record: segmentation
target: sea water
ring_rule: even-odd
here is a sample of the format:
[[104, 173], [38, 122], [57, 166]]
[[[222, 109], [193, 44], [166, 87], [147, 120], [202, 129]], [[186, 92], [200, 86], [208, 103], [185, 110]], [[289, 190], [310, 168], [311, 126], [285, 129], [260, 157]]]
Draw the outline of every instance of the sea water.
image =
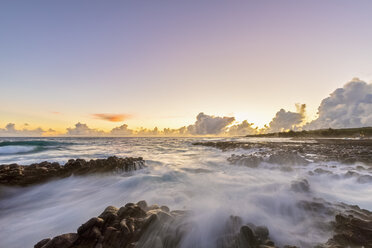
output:
[[[243, 138], [82, 138], [1, 138], [0, 143], [0, 164], [18, 163], [24, 165], [45, 161], [64, 163], [73, 158], [94, 159], [111, 156], [126, 157], [143, 157], [147, 165], [145, 169], [127, 173], [83, 176], [73, 176], [23, 188], [0, 186], [0, 247], [18, 248], [31, 247], [42, 239], [64, 233], [75, 232], [78, 227], [92, 217], [97, 216], [110, 204], [119, 207], [127, 203], [145, 200], [150, 204], [166, 205], [172, 210], [190, 210], [192, 214], [188, 217], [192, 227], [182, 241], [182, 247], [215, 247], [216, 241], [226, 221], [231, 215], [240, 216], [244, 223], [266, 226], [270, 232], [270, 238], [279, 246], [288, 244], [303, 247], [311, 247], [326, 240], [331, 236], [331, 232], [319, 227], [319, 222], [328, 222], [335, 216], [325, 216], [320, 213], [310, 213], [299, 207], [299, 202], [320, 199], [333, 203], [343, 202], [372, 210], [372, 183], [358, 183], [355, 179], [339, 176], [359, 165], [367, 166], [359, 163], [348, 165], [336, 162], [326, 162], [292, 166], [292, 170], [282, 170], [279, 166], [264, 164], [256, 168], [252, 168], [230, 164], [226, 159], [233, 154], [245, 154], [253, 151], [243, 149], [224, 151], [213, 148], [193, 145], [194, 142], [231, 140], [260, 142], [260, 140]], [[296, 192], [291, 189], [291, 182], [305, 178], [310, 184], [310, 192]], [[308, 172], [320, 166], [327, 167], [333, 174], [311, 176]], [[277, 142], [289, 141], [272, 139]], [[370, 169], [364, 173], [372, 174]]]

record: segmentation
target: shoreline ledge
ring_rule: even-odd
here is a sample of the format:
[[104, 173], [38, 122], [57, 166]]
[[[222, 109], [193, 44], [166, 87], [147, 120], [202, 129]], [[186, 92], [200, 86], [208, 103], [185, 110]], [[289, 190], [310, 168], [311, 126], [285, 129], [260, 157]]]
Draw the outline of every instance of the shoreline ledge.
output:
[[[93, 217], [79, 227], [76, 233], [67, 233], [51, 238], [44, 239], [35, 244], [33, 248], [131, 248], [135, 247], [148, 248], [172, 248], [181, 246], [184, 239], [193, 228], [187, 217], [193, 212], [182, 210], [170, 211], [169, 207], [154, 205], [148, 206], [146, 202], [142, 200], [137, 203], [128, 203], [120, 208], [109, 206], [97, 217]], [[327, 224], [333, 233], [326, 243], [315, 245], [316, 248], [372, 247], [372, 213], [356, 206], [342, 204], [345, 209], [334, 213], [334, 220]], [[278, 248], [270, 238], [270, 234], [268, 228], [264, 226], [257, 226], [251, 223], [245, 224], [241, 217], [231, 215], [225, 222], [221, 223], [223, 230], [216, 239], [216, 248], [235, 248], [239, 247], [258, 248]], [[308, 206], [327, 207], [316, 203], [308, 203]], [[285, 245], [281, 248], [299, 248], [292, 245]]]
[[282, 142], [264, 141], [255, 142], [251, 141], [209, 141], [197, 142], [191, 143], [195, 146], [200, 146], [216, 148], [222, 151], [229, 151], [237, 149], [249, 150], [250, 149], [257, 149], [261, 155], [270, 155], [280, 153], [281, 155], [293, 157], [294, 153], [298, 158], [298, 155], [306, 159], [312, 160], [315, 162], [322, 162], [337, 161], [343, 163], [350, 164], [360, 162], [364, 163], [368, 165], [372, 165], [372, 139], [358, 140], [326, 139], [310, 139], [299, 142], [286, 141]]
[[29, 165], [8, 164], [0, 165], [0, 186], [20, 186], [24, 187], [30, 185], [42, 183], [52, 179], [58, 179], [68, 177], [72, 175], [77, 175], [81, 176], [84, 175], [105, 173], [112, 172], [127, 172], [141, 169], [145, 167], [145, 162], [141, 156], [136, 158], [130, 157], [121, 158], [114, 156], [112, 156], [105, 159], [86, 160], [82, 159], [70, 159], [66, 164], [62, 165], [56, 162], [51, 163], [46, 161]]

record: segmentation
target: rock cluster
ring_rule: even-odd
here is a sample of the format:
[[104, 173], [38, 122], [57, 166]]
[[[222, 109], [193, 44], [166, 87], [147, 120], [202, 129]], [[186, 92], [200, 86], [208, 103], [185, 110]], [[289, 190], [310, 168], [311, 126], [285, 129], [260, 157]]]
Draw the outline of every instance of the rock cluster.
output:
[[291, 182], [291, 189], [295, 192], [310, 192], [310, 187], [309, 182], [305, 179], [299, 179], [301, 180], [296, 180]]
[[125, 158], [120, 158], [113, 156], [106, 159], [99, 159], [87, 161], [83, 159], [70, 159], [64, 166], [57, 163], [44, 162], [32, 164], [27, 166], [15, 164], [4, 165], [0, 165], [0, 185], [15, 186], [25, 186], [43, 182], [53, 178], [62, 178], [74, 175], [83, 175], [116, 171], [131, 171], [143, 168], [145, 166], [144, 161], [141, 157], [137, 158], [133, 158], [129, 157]]
[[241, 165], [248, 166], [246, 167], [254, 168], [258, 167], [260, 163], [264, 161], [264, 159], [263, 157], [251, 154], [249, 155], [244, 155], [246, 154], [240, 155], [233, 154], [226, 160], [232, 164]]
[[274, 153], [270, 155], [264, 152], [257, 152], [253, 154], [245, 155], [246, 154], [238, 155], [232, 154], [227, 160], [232, 164], [242, 165], [253, 168], [258, 167], [261, 162], [265, 162], [273, 164], [286, 165], [297, 165], [301, 164], [304, 165], [310, 163], [305, 158], [296, 152], [289, 152], [279, 151]]
[[369, 215], [358, 216], [359, 218], [352, 215], [346, 215], [340, 214], [336, 215], [334, 225], [335, 235], [328, 241], [324, 247], [330, 248], [353, 247], [357, 247], [372, 248], [372, 217], [370, 212]]
[[[131, 248], [135, 247], [148, 248], [168, 248], [181, 247], [185, 238], [192, 228], [188, 219], [189, 212], [183, 211], [170, 211], [168, 207], [155, 205], [149, 206], [144, 200], [135, 204], [129, 203], [120, 208], [109, 206], [97, 217], [92, 218], [78, 228], [76, 233], [69, 233], [41, 240], [33, 248]], [[324, 217], [319, 219], [319, 228], [326, 230], [333, 230], [334, 235], [324, 244], [315, 245], [319, 248], [328, 248], [357, 247], [372, 248], [372, 213], [357, 206], [352, 206], [342, 203], [335, 205], [320, 199], [313, 199], [313, 201], [299, 201], [299, 208], [316, 213], [322, 213], [326, 216], [331, 215], [335, 216], [335, 221], [327, 222]], [[231, 216], [222, 227], [221, 233], [216, 238], [215, 248], [236, 248], [240, 247], [253, 248], [278, 248], [270, 238], [269, 231], [265, 226], [257, 226], [251, 223], [245, 224], [239, 216]], [[287, 245], [282, 248], [296, 248], [296, 246]]]
[[63, 234], [52, 239], [44, 239], [37, 243], [33, 248], [118, 248], [141, 247], [153, 247], [157, 248], [166, 247], [177, 247], [183, 234], [182, 224], [176, 227], [172, 224], [187, 214], [183, 211], [170, 211], [168, 207], [164, 206], [160, 207], [156, 205], [148, 206], [145, 201], [141, 201], [136, 204], [129, 203], [119, 209], [112, 206], [107, 207], [102, 214], [97, 217], [92, 218], [78, 228], [76, 233]]
[[274, 248], [276, 247], [273, 241], [269, 239], [269, 230], [264, 226], [257, 226], [253, 224], [248, 224], [244, 225], [241, 218], [237, 216], [230, 216], [230, 219], [227, 221], [223, 235], [217, 239], [217, 248], [235, 248], [239, 247], [256, 248]]
[[[338, 161], [346, 163], [362, 162], [368, 164], [372, 164], [372, 139], [366, 140], [352, 140], [330, 139], [318, 139], [316, 140], [310, 140], [298, 142], [246, 142], [228, 141], [206, 142], [195, 142], [194, 145], [200, 145], [210, 147], [214, 147], [222, 150], [241, 149], [258, 149], [265, 150], [267, 155], [268, 154], [273, 151], [289, 155], [294, 154], [299, 154], [304, 158], [319, 161]], [[301, 160], [296, 161], [301, 163]]]
[[[129, 203], [119, 209], [112, 206], [107, 207], [102, 214], [97, 217], [92, 218], [78, 228], [76, 233], [69, 233], [50, 238], [44, 239], [37, 243], [33, 248], [121, 248], [140, 247], [169, 248], [180, 247], [182, 240], [189, 229], [190, 223], [184, 221], [188, 213], [185, 211], [170, 211], [168, 207], [164, 206], [160, 207], [156, 205], [148, 206], [145, 201], [141, 201], [136, 204]], [[246, 247], [251, 248], [275, 248], [274, 242], [269, 239], [269, 230], [263, 226], [256, 226], [252, 224], [243, 225], [241, 217], [231, 216], [227, 222], [223, 233], [217, 240], [216, 247], [221, 248]]]

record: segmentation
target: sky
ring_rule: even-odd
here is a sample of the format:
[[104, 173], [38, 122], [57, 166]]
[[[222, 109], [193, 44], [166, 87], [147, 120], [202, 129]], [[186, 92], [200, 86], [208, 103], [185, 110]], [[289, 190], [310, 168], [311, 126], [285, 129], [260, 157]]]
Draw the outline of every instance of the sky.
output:
[[[178, 128], [196, 123], [200, 113], [210, 116], [235, 117], [231, 124], [240, 123], [245, 120], [261, 128], [270, 123], [280, 110], [297, 112], [295, 104], [306, 104], [306, 121], [316, 120], [318, 108], [323, 100], [356, 77], [370, 85], [372, 78], [372, 1], [333, 0], [305, 1], [285, 0], [277, 1], [217, 1], [213, 0], [195, 1], [81, 1], [77, 0], [57, 1], [20, 1], [0, 1], [0, 129], [11, 123], [20, 129], [52, 129], [61, 134], [78, 123], [107, 132], [124, 124], [133, 129], [146, 128]], [[368, 95], [364, 103], [370, 104]], [[371, 113], [368, 105], [365, 111]]]

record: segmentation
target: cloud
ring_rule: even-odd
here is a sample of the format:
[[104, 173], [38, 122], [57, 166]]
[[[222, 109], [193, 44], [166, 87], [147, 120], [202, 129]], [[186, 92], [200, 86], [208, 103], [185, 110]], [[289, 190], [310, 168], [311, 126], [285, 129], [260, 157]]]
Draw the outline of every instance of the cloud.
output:
[[95, 129], [92, 129], [90, 128], [85, 124], [78, 122], [76, 125], [75, 123], [75, 127], [71, 128], [67, 128], [67, 132], [66, 135], [69, 136], [104, 136], [106, 133], [103, 131]]
[[[296, 104], [297, 111], [293, 112], [282, 109], [278, 111], [269, 124], [262, 129], [255, 127], [246, 120], [240, 123], [234, 124], [235, 117], [222, 117], [204, 114], [203, 112], [199, 113], [194, 124], [175, 129], [169, 128], [165, 128], [161, 130], [156, 127], [152, 129], [145, 128], [131, 129], [125, 124], [114, 128], [108, 132], [88, 127], [86, 124], [78, 122], [74, 127], [65, 129], [68, 131], [63, 135], [72, 136], [197, 136], [208, 135], [237, 136], [260, 133], [277, 132], [289, 130], [332, 128], [340, 128], [353, 127], [372, 126], [372, 85], [355, 78], [342, 87], [337, 89], [333, 92], [327, 98], [323, 99], [318, 109], [318, 118], [311, 122], [304, 125], [306, 110], [306, 104]], [[54, 135], [58, 132], [52, 129], [45, 130], [41, 128], [31, 129], [17, 129], [14, 123], [8, 123], [4, 128], [0, 128], [0, 136], [31, 136]], [[130, 115], [120, 114], [94, 114], [93, 117], [113, 122], [121, 121], [130, 117]], [[27, 128], [28, 124], [23, 124]]]
[[195, 124], [187, 126], [187, 132], [193, 135], [216, 135], [222, 133], [226, 131], [228, 125], [235, 121], [235, 117], [218, 117], [210, 115], [207, 115], [201, 112], [197, 115]]
[[163, 134], [156, 126], [154, 129], [150, 129], [144, 128], [141, 127], [140, 129], [136, 131], [136, 135], [139, 136], [156, 136], [163, 135]]
[[187, 127], [185, 126], [177, 129], [165, 128], [164, 128], [162, 132], [164, 135], [165, 136], [186, 136], [188, 135], [187, 131]]
[[92, 115], [94, 118], [108, 121], [113, 122], [120, 122], [125, 120], [126, 119], [130, 118], [130, 115], [126, 114], [112, 114], [96, 113], [97, 114], [92, 114]]
[[129, 136], [133, 135], [134, 131], [130, 129], [129, 129], [127, 124], [124, 124], [118, 127], [113, 128], [110, 132], [110, 134], [117, 136]]
[[245, 119], [242, 123], [234, 125], [229, 128], [228, 133], [229, 135], [236, 136], [245, 135], [254, 134], [258, 132], [258, 128], [253, 128], [254, 123], [248, 123], [247, 119], [246, 121]]
[[304, 120], [305, 116], [306, 106], [305, 104], [296, 104], [296, 106], [297, 112], [293, 112], [284, 110], [285, 109], [280, 109], [276, 114], [275, 116], [266, 128], [265, 132], [279, 132], [289, 130], [297, 130], [301, 128], [301, 125]]
[[304, 126], [304, 129], [338, 128], [372, 126], [372, 84], [369, 84], [357, 78], [353, 78], [350, 82], [346, 83], [343, 88], [339, 88], [332, 92], [329, 97], [323, 99], [318, 109], [318, 118]]
[[17, 136], [25, 137], [30, 136], [42, 136], [42, 135], [47, 133], [48, 131], [41, 129], [43, 128], [29, 129], [16, 129], [16, 127], [14, 123], [9, 123], [4, 127], [6, 128], [0, 128], [0, 136], [14, 137]]

